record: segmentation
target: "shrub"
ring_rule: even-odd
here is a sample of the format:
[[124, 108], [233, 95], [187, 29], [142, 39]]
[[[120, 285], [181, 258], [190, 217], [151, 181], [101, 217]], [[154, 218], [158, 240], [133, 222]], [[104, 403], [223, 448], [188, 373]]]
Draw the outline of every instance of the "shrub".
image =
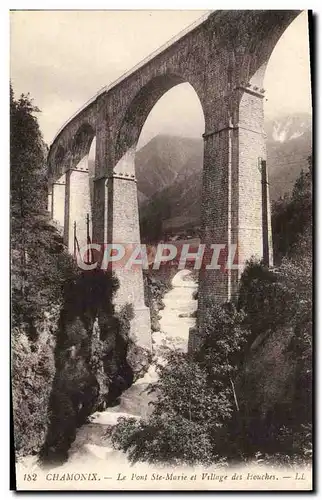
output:
[[150, 308], [151, 326], [152, 331], [160, 331], [159, 316], [159, 311], [164, 308], [163, 298], [165, 294], [171, 289], [171, 285], [164, 281], [157, 279], [147, 274], [144, 277], [144, 282], [145, 300], [146, 306]]
[[[159, 366], [160, 377], [153, 389], [157, 394], [152, 413], [147, 420], [121, 419], [112, 433], [112, 441], [115, 447], [127, 452], [132, 462], [141, 461], [182, 464], [211, 463], [246, 457], [270, 463], [273, 452], [276, 463], [288, 464], [310, 459], [311, 385], [311, 296], [310, 285], [311, 277], [310, 258], [299, 267], [299, 261], [287, 259], [277, 271], [269, 269], [259, 262], [253, 261], [246, 267], [241, 282], [239, 299], [236, 304], [228, 303], [220, 306], [209, 299], [204, 318], [203, 340], [199, 351], [191, 355], [175, 352], [168, 352], [165, 365]], [[260, 408], [253, 424], [262, 434], [262, 439], [253, 444], [250, 440], [252, 433], [247, 430], [247, 421], [243, 419], [243, 412], [247, 405], [241, 392], [243, 387], [234, 382], [245, 368], [245, 358], [252, 343], [259, 333], [283, 331], [283, 327], [292, 328], [295, 333], [293, 342], [288, 347], [297, 366], [296, 381], [296, 396], [291, 408], [281, 405], [275, 408], [273, 428]], [[296, 417], [285, 427], [286, 416], [293, 413]], [[266, 438], [269, 434], [269, 444]]]
[[151, 416], [145, 421], [121, 420], [113, 432], [112, 439], [114, 446], [128, 453], [132, 461], [144, 460], [150, 462], [193, 464], [218, 462], [224, 460], [230, 444], [227, 429], [229, 423], [238, 406], [233, 379], [237, 369], [237, 355], [248, 333], [241, 326], [244, 317], [231, 303], [222, 307], [209, 303], [205, 324], [204, 342], [199, 352], [192, 355], [169, 350], [165, 354], [166, 363], [159, 366], [159, 380], [151, 389], [157, 393]]
[[[257, 336], [266, 332], [268, 341], [275, 338], [276, 346], [276, 357], [284, 356], [294, 368], [292, 379], [292, 387], [294, 394], [287, 403], [278, 399], [278, 394], [271, 395], [262, 407], [258, 401], [257, 416], [250, 424], [252, 428], [247, 431], [249, 435], [253, 435], [254, 428], [258, 426], [256, 442], [261, 441], [261, 451], [265, 452], [266, 448], [291, 457], [308, 457], [304, 443], [306, 439], [303, 434], [305, 428], [311, 425], [312, 419], [312, 266], [310, 252], [303, 254], [299, 253], [283, 259], [279, 268], [270, 270], [261, 263], [251, 261], [241, 277], [240, 291], [238, 305], [243, 308], [245, 315], [245, 323], [251, 332], [248, 348]], [[279, 380], [277, 372], [271, 384], [283, 384], [283, 379]], [[245, 400], [245, 405], [252, 408], [255, 403], [254, 399], [247, 404]], [[284, 345], [285, 337], [291, 339]], [[280, 349], [284, 344], [283, 351], [279, 353]], [[283, 336], [280, 342], [278, 336]]]
[[146, 461], [151, 462], [192, 464], [196, 463], [211, 463], [218, 455], [218, 447], [215, 440], [219, 435], [224, 422], [231, 417], [231, 408], [224, 393], [219, 394], [208, 385], [206, 373], [190, 355], [169, 350], [166, 365], [159, 367], [160, 378], [153, 388], [157, 396], [152, 413], [148, 420], [137, 421], [133, 419], [121, 419], [112, 434], [112, 441], [115, 447], [127, 452], [131, 461]]

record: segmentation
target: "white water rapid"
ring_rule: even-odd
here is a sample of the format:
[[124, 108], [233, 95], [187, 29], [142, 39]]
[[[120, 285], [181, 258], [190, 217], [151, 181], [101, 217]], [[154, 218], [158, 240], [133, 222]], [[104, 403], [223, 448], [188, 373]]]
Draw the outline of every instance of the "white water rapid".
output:
[[[151, 410], [149, 403], [153, 397], [147, 393], [148, 386], [157, 380], [156, 364], [162, 362], [162, 354], [159, 347], [165, 346], [186, 351], [188, 346], [189, 328], [195, 325], [195, 318], [190, 317], [197, 307], [197, 300], [193, 299], [193, 292], [198, 288], [189, 270], [182, 270], [172, 279], [172, 289], [166, 293], [163, 299], [165, 307], [160, 313], [160, 332], [153, 332], [153, 341], [154, 359], [146, 374], [138, 380], [121, 395], [119, 405], [93, 414], [90, 418], [90, 423], [84, 425], [77, 430], [76, 438], [70, 449], [67, 463], [54, 469], [55, 472], [76, 470], [106, 470], [106, 475], [111, 468], [111, 464], [119, 469], [130, 466], [127, 457], [123, 452], [114, 450], [111, 445], [110, 440], [105, 434], [109, 427], [116, 424], [118, 418], [122, 416], [138, 418], [146, 416]], [[36, 470], [37, 466], [35, 457], [26, 457], [17, 463], [17, 477], [27, 471]]]

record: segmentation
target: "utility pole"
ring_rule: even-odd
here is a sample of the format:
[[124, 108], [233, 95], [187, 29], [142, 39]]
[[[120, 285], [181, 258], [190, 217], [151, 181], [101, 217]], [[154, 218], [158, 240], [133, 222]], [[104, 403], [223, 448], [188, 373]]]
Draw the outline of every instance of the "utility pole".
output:
[[73, 240], [74, 250], [73, 256], [74, 254], [74, 258], [76, 261], [76, 237], [77, 239], [76, 232], [76, 221], [74, 221], [74, 236]]

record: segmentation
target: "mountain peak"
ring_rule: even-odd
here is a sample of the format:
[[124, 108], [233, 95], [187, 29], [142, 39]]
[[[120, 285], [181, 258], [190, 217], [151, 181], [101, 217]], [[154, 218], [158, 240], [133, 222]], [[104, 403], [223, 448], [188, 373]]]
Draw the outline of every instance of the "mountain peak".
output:
[[311, 134], [311, 126], [312, 118], [310, 114], [301, 113], [297, 115], [285, 115], [280, 117], [273, 120], [270, 120], [265, 123], [265, 129], [267, 136], [267, 140], [282, 143], [292, 140], [297, 139], [302, 136]]
[[[140, 208], [140, 217], [149, 222], [146, 227], [150, 228], [161, 221], [166, 224], [168, 229], [173, 225], [177, 226], [179, 221], [183, 227], [200, 225], [200, 215], [202, 180], [203, 150], [203, 143], [202, 139], [177, 136], [166, 134], [159, 134], [151, 139], [146, 145], [137, 152], [135, 160], [139, 194]], [[266, 121], [265, 129], [267, 136], [267, 161], [270, 189], [270, 199], [274, 200], [292, 190], [293, 185], [301, 170], [307, 167], [307, 158], [311, 153], [311, 115], [307, 114], [284, 115], [276, 119]]]
[[203, 143], [201, 139], [169, 135], [170, 134], [161, 134], [154, 137], [144, 146], [138, 151], [135, 157], [135, 164], [136, 174], [138, 181], [138, 187], [139, 191], [149, 198], [158, 192], [175, 182], [179, 174], [182, 175], [182, 169], [186, 166], [186, 170], [191, 173], [195, 171], [196, 163], [199, 171], [202, 167]]

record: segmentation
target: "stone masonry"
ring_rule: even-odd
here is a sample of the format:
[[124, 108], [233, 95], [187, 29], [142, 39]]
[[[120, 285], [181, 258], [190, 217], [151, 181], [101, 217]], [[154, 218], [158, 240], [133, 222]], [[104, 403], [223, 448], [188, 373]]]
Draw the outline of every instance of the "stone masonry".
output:
[[[97, 95], [69, 120], [58, 133], [50, 149], [48, 158], [49, 176], [49, 190], [52, 194], [53, 217], [62, 220], [62, 214], [55, 213], [56, 197], [63, 195], [58, 183], [62, 176], [66, 175], [64, 227], [65, 239], [70, 248], [71, 226], [76, 216], [82, 219], [89, 206], [93, 225], [93, 240], [97, 242], [136, 243], [140, 241], [136, 182], [134, 163], [135, 152], [140, 133], [148, 114], [161, 96], [178, 83], [189, 82], [199, 97], [205, 117], [203, 189], [202, 196], [202, 239], [204, 243], [237, 244], [240, 269], [223, 272], [219, 270], [203, 270], [200, 275], [198, 308], [199, 328], [202, 332], [202, 319], [207, 297], [224, 302], [236, 293], [243, 264], [253, 256], [266, 259], [272, 264], [272, 252], [268, 185], [263, 172], [266, 159], [265, 138], [263, 128], [263, 80], [270, 55], [280, 37], [300, 11], [235, 10], [213, 12], [189, 28]], [[115, 268], [121, 287], [115, 300], [117, 308], [129, 302], [133, 304], [135, 315], [132, 325], [132, 333], [138, 345], [151, 349], [149, 312], [144, 305], [142, 272]], [[78, 166], [85, 162], [93, 137], [97, 137], [93, 202], [90, 207], [89, 190], [86, 186], [86, 168]]]

